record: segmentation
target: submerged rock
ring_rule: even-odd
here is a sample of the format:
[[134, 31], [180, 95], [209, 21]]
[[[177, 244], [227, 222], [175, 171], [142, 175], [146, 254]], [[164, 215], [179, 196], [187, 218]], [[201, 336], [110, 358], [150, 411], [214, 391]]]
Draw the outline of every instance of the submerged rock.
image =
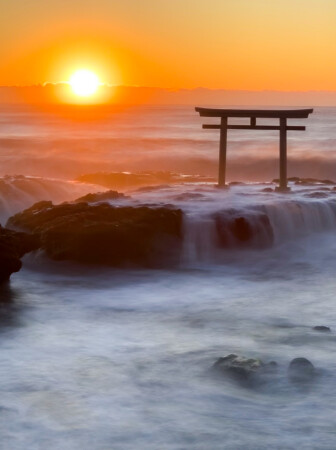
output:
[[313, 327], [313, 330], [321, 332], [331, 332], [331, 329], [329, 327], [325, 326], [317, 326]]
[[90, 263], [117, 266], [134, 265], [148, 267], [155, 267], [174, 264], [178, 262], [182, 239], [182, 211], [178, 209], [159, 207], [117, 207], [104, 203], [93, 205], [85, 203], [77, 203], [54, 205], [50, 202], [40, 202], [10, 218], [8, 222], [9, 227], [29, 232], [40, 238], [41, 246], [50, 258], [57, 260], [71, 260], [84, 263]]
[[314, 198], [328, 198], [328, 194], [325, 192], [315, 191], [317, 192], [315, 192], [304, 194], [305, 197]]
[[0, 224], [0, 283], [4, 282], [9, 280], [11, 274], [20, 270], [22, 266], [21, 257], [25, 254], [38, 248], [40, 244], [37, 237], [24, 233], [11, 230], [4, 228]]
[[[319, 184], [332, 185], [336, 185], [335, 181], [334, 181], [327, 179], [306, 178], [294, 177], [290, 177], [289, 176], [288, 181], [292, 182], [296, 185], [314, 185]], [[278, 183], [279, 179], [278, 178], [272, 180], [273, 182]]]
[[241, 186], [246, 185], [246, 183], [239, 181], [231, 181], [233, 182], [229, 182], [228, 185], [231, 186]]
[[263, 374], [272, 373], [276, 371], [277, 367], [277, 363], [273, 361], [266, 364], [259, 359], [253, 358], [247, 358], [239, 356], [234, 354], [227, 355], [229, 356], [219, 358], [214, 364], [213, 367], [216, 370], [220, 372], [231, 376], [236, 379], [240, 381], [247, 381], [252, 377], [257, 374]]
[[111, 190], [104, 192], [90, 193], [75, 200], [74, 202], [76, 203], [85, 202], [90, 203], [99, 202], [107, 200], [113, 200], [122, 198], [126, 198], [128, 197], [123, 194], [113, 190]]
[[313, 380], [316, 374], [315, 366], [306, 358], [300, 357], [301, 358], [296, 358], [291, 361], [288, 370], [288, 375], [290, 380], [294, 382], [308, 382]]
[[257, 212], [250, 212], [245, 215], [240, 215], [238, 211], [233, 210], [231, 211], [225, 211], [214, 214], [214, 218], [215, 222], [219, 245], [224, 248], [237, 247], [251, 247], [262, 248], [272, 246], [274, 238], [273, 231], [269, 218], [266, 214]]

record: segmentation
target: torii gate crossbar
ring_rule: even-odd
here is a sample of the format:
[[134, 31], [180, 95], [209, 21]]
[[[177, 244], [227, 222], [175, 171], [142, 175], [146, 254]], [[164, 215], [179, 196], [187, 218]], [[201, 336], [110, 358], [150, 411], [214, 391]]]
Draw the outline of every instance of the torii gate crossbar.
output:
[[[220, 129], [219, 158], [218, 187], [226, 187], [226, 163], [227, 141], [227, 130], [278, 130], [280, 133], [279, 158], [280, 180], [278, 190], [284, 192], [289, 190], [287, 183], [287, 131], [305, 131], [305, 126], [287, 126], [287, 119], [302, 119], [307, 118], [313, 111], [313, 109], [277, 110], [261, 110], [233, 109], [207, 108], [197, 107], [194, 109], [199, 113], [201, 117], [216, 117], [220, 118], [220, 124], [207, 124], [203, 125], [203, 129]], [[279, 125], [257, 125], [257, 118], [270, 118], [279, 119]], [[250, 124], [244, 125], [232, 125], [228, 123], [228, 118], [250, 118]]]

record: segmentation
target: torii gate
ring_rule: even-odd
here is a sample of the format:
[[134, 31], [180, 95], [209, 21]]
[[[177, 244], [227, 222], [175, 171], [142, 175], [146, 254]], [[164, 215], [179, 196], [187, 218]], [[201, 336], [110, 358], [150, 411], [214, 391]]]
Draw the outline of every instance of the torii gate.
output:
[[[289, 190], [287, 183], [287, 131], [304, 131], [306, 126], [287, 126], [287, 119], [302, 119], [307, 118], [313, 111], [313, 109], [279, 110], [257, 110], [235, 109], [203, 108], [199, 107], [194, 108], [199, 113], [201, 117], [218, 117], [222, 120], [220, 124], [203, 125], [203, 129], [220, 129], [219, 160], [218, 187], [226, 187], [225, 181], [226, 163], [227, 137], [227, 129], [254, 130], [280, 130], [280, 181], [277, 190], [285, 192]], [[229, 125], [227, 120], [231, 117], [250, 118], [250, 125]], [[256, 118], [272, 118], [279, 119], [279, 125], [256, 125]]]

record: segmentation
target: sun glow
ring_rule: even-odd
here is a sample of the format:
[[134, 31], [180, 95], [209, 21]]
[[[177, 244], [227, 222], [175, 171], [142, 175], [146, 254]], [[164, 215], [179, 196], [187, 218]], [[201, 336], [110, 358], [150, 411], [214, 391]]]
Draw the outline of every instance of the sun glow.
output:
[[99, 79], [96, 74], [89, 70], [82, 69], [75, 72], [71, 77], [69, 83], [71, 87], [73, 92], [77, 95], [83, 97], [88, 97], [95, 94], [100, 84]]

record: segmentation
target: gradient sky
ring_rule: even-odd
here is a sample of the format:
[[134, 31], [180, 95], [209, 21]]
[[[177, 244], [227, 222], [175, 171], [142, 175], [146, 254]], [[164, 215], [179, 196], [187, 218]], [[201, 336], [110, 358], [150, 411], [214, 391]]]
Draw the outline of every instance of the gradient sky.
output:
[[261, 90], [265, 89], [288, 90], [336, 90], [336, 0], [90, 0], [0, 0], [0, 85], [24, 85], [68, 80], [72, 72], [78, 68], [86, 67], [97, 72], [103, 82], [114, 84], [155, 86], [177, 88], [191, 88], [200, 86], [212, 88]]

